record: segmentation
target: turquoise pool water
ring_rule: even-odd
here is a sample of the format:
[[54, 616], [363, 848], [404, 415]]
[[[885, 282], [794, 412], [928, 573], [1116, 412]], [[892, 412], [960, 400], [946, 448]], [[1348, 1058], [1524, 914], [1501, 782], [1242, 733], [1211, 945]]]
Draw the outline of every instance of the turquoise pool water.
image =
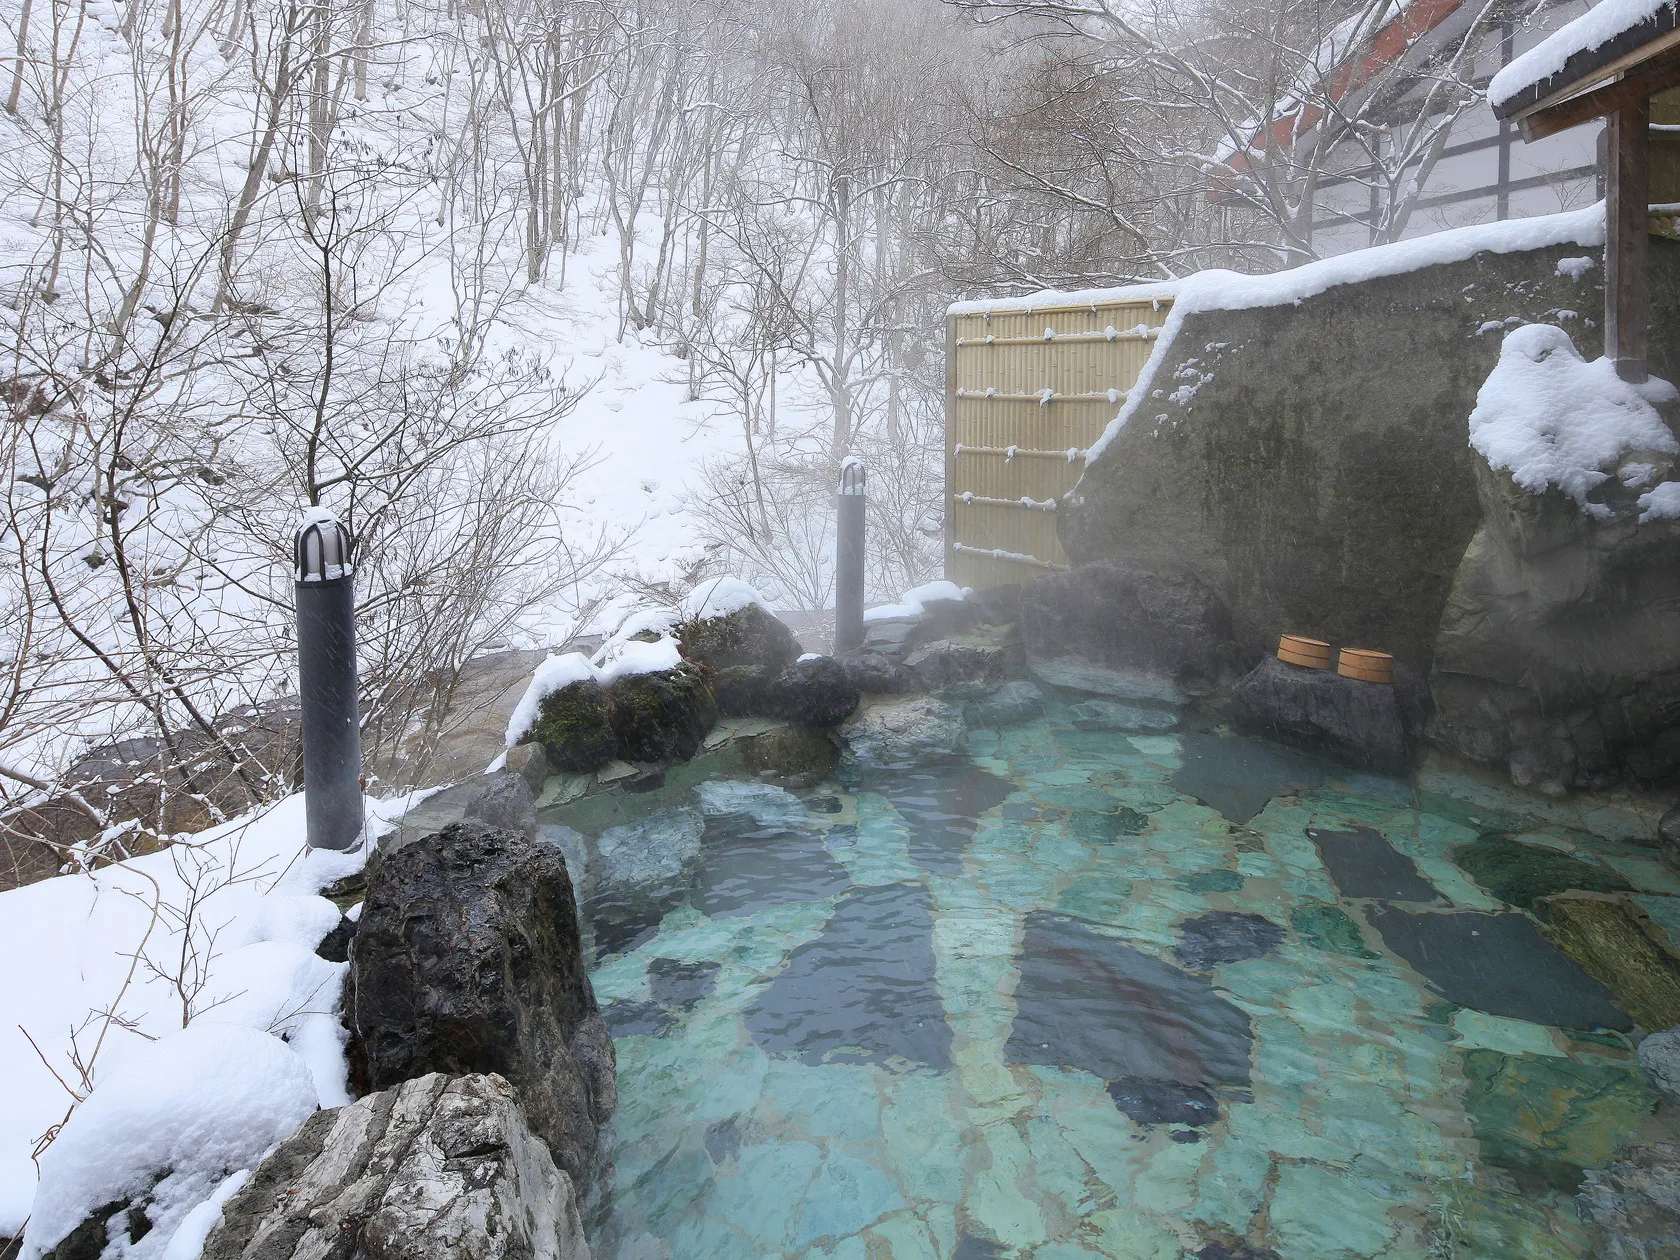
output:
[[[971, 731], [968, 761], [935, 770], [867, 774], [855, 782], [709, 816], [692, 876], [643, 905], [605, 907], [594, 985], [616, 1035], [621, 1107], [607, 1135], [611, 1193], [594, 1228], [596, 1255], [607, 1258], [884, 1257], [1202, 1257], [1559, 1257], [1591, 1254], [1572, 1196], [1582, 1173], [1643, 1132], [1654, 1105], [1610, 996], [1447, 857], [1494, 820], [1390, 780], [1347, 775], [1294, 753], [1220, 735], [1130, 736], [1077, 730], [1056, 714], [999, 731]], [[1645, 852], [1553, 829], [1523, 838], [1576, 853], [1632, 881], [1654, 915], [1675, 922], [1680, 884]]]

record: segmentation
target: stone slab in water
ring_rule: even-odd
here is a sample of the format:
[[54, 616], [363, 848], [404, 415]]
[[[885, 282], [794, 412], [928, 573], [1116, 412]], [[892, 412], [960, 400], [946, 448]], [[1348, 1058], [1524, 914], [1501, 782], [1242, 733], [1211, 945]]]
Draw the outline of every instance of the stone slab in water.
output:
[[1135, 1122], [1144, 1125], [1181, 1124], [1200, 1127], [1216, 1122], [1220, 1113], [1217, 1095], [1203, 1086], [1185, 1084], [1180, 1081], [1138, 1077], [1127, 1077], [1109, 1084], [1108, 1091], [1117, 1108]]
[[1170, 708], [1153, 708], [1094, 698], [1077, 704], [1071, 708], [1071, 722], [1076, 729], [1093, 732], [1161, 732], [1175, 730], [1180, 720], [1178, 712]]
[[908, 849], [912, 860], [932, 873], [953, 876], [962, 873], [964, 854], [977, 829], [980, 816], [1000, 804], [1016, 790], [1014, 783], [979, 768], [965, 767], [883, 775], [866, 784], [888, 798], [909, 829]]
[[650, 992], [654, 1000], [668, 1007], [686, 1009], [709, 996], [715, 990], [721, 964], [715, 961], [684, 962], [667, 958], [655, 958], [649, 965]]
[[714, 991], [721, 966], [717, 961], [684, 962], [668, 958], [655, 958], [649, 963], [648, 974], [651, 1001], [621, 1000], [603, 1009], [603, 1015], [614, 1038], [637, 1035], [662, 1036], [679, 1020], [682, 1014]]
[[740, 815], [713, 820], [707, 828], [704, 852], [693, 894], [693, 903], [704, 915], [724, 917], [748, 916], [764, 909], [793, 902], [820, 900], [840, 893], [852, 883], [847, 871], [830, 854], [820, 834], [794, 832], [781, 827], [763, 827]]
[[809, 1066], [831, 1063], [873, 1063], [900, 1069], [923, 1067], [943, 1070], [950, 1065], [951, 1034], [934, 976], [931, 900], [920, 885], [897, 883], [878, 887], [856, 888], [842, 896], [819, 937], [793, 950], [783, 968], [744, 1016], [756, 1043], [773, 1056], [798, 1059]]
[[1381, 833], [1371, 828], [1362, 827], [1349, 831], [1331, 831], [1309, 830], [1308, 835], [1313, 840], [1330, 875], [1340, 893], [1350, 898], [1377, 898], [1394, 901], [1426, 903], [1440, 901], [1440, 894], [1421, 874], [1411, 858], [1395, 850]]
[[1526, 917], [1516, 914], [1410, 912], [1393, 906], [1374, 905], [1365, 912], [1387, 946], [1419, 972], [1448, 1000], [1486, 1013], [1558, 1027], [1580, 1029], [1600, 1027], [1631, 1031], [1634, 1021], [1613, 1005], [1609, 990], [1545, 940]]
[[1175, 1081], [1187, 1085], [1245, 1085], [1249, 1082], [1252, 1033], [1248, 1016], [1217, 993], [1211, 982], [1067, 918], [1038, 911], [1027, 917], [1015, 996], [1016, 1013], [1005, 1053], [1006, 1062], [1080, 1068], [1107, 1082], [1136, 1077]]
[[1180, 927], [1180, 942], [1174, 949], [1175, 956], [1183, 966], [1196, 971], [1208, 971], [1222, 964], [1245, 961], [1261, 957], [1275, 949], [1285, 936], [1283, 928], [1260, 915], [1227, 911], [1212, 911], [1184, 922]]
[[1228, 821], [1241, 825], [1251, 820], [1275, 797], [1291, 795], [1320, 786], [1326, 777], [1324, 767], [1315, 759], [1254, 739], [1192, 734], [1181, 737], [1181, 767], [1170, 780], [1174, 788], [1222, 814]]

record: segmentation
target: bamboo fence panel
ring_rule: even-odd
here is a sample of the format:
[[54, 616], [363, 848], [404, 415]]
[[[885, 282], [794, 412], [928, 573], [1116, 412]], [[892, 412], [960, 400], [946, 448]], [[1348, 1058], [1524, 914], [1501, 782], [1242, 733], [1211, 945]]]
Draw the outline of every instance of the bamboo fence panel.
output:
[[1013, 583], [1069, 567], [1055, 527], [1060, 498], [1073, 488], [1084, 469], [1085, 453], [1120, 409], [1148, 357], [1170, 307], [1170, 298], [1034, 307], [999, 305], [981, 312], [952, 315], [947, 320], [946, 437], [946, 573], [958, 584], [978, 588]]

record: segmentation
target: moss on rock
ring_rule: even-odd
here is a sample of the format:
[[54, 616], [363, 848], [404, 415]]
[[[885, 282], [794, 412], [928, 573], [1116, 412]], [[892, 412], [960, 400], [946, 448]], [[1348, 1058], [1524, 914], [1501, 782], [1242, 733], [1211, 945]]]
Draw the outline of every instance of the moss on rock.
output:
[[749, 665], [737, 665], [718, 670], [712, 678], [711, 684], [719, 711], [726, 716], [737, 717], [763, 715], [769, 712], [771, 684], [775, 676], [774, 671], [762, 667]]
[[586, 679], [570, 683], [549, 694], [541, 703], [537, 720], [531, 729], [531, 739], [541, 746], [550, 764], [559, 771], [570, 773], [587, 773], [600, 769], [617, 755], [618, 742], [610, 723], [608, 693], [597, 681]]
[[1599, 892], [1630, 891], [1630, 886], [1622, 877], [1565, 853], [1542, 846], [1524, 843], [1502, 835], [1485, 835], [1473, 842], [1453, 848], [1451, 858], [1483, 887], [1502, 900], [1527, 910], [1537, 899], [1571, 889]]
[[610, 692], [610, 722], [618, 743], [618, 755], [629, 762], [662, 763], [687, 760], [695, 755], [717, 718], [717, 706], [712, 691], [698, 671], [685, 665], [676, 669], [621, 677]]
[[1680, 961], [1658, 941], [1661, 932], [1641, 909], [1627, 898], [1574, 891], [1538, 899], [1532, 907], [1544, 935], [1614, 993], [1618, 1003], [1644, 1028], [1655, 1031], [1680, 1024]]
[[755, 772], [766, 774], [789, 786], [804, 787], [812, 786], [831, 776], [839, 752], [831, 739], [821, 731], [793, 726], [788, 726], [767, 732], [747, 742], [743, 754], [746, 765]]
[[754, 666], [776, 671], [792, 663], [800, 653], [799, 644], [788, 627], [762, 606], [751, 604], [724, 616], [696, 619], [684, 623], [679, 630], [682, 654], [688, 661], [719, 671], [739, 666]]

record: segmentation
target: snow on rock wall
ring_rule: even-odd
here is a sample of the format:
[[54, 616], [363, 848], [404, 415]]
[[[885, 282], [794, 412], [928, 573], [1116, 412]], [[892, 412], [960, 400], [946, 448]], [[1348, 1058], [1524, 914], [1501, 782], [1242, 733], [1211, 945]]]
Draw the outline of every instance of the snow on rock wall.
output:
[[[1559, 266], [1593, 244], [1595, 210], [1528, 228], [1532, 241], [1452, 233], [1483, 247], [1467, 252], [1438, 245], [1432, 256], [1337, 259], [1334, 282], [1317, 267], [1256, 279], [1186, 281], [1149, 373], [1067, 503], [1059, 524], [1064, 547], [1077, 564], [1112, 560], [1135, 568], [1187, 572], [1217, 591], [1230, 611], [1233, 660], [1246, 669], [1288, 632], [1396, 654], [1400, 672], [1422, 682], [1435, 664], [1438, 637], [1468, 549], [1484, 523], [1488, 463], [1471, 445], [1469, 420], [1510, 330], [1529, 324], [1554, 324], [1588, 361], [1601, 353], [1602, 267]], [[1603, 528], [1652, 539], [1669, 526], [1660, 451], [1655, 412], [1629, 410], [1640, 432], [1615, 443], [1635, 465], [1593, 487], [1585, 475], [1570, 481], [1594, 514], [1556, 488], [1544, 500], [1567, 505], [1574, 522], [1551, 539], [1564, 548], [1608, 545], [1579, 532], [1608, 511]], [[1535, 783], [1583, 782], [1607, 775], [1661, 777], [1672, 755], [1646, 755], [1663, 736], [1656, 715], [1604, 733], [1595, 753], [1549, 754], [1545, 774], [1524, 772]], [[1680, 244], [1652, 240], [1652, 371], [1680, 380]], [[1576, 645], [1596, 671], [1594, 681], [1569, 684], [1576, 715], [1592, 713], [1648, 649], [1680, 662], [1680, 632], [1654, 629], [1627, 656]], [[1448, 741], [1462, 752], [1506, 766], [1527, 737], [1503, 728], [1495, 737]], [[1662, 593], [1641, 587], [1621, 613], [1644, 626], [1650, 600], [1666, 609]], [[1534, 499], [1503, 469], [1497, 477], [1521, 499]], [[1584, 469], [1586, 448], [1564, 462]], [[1606, 605], [1588, 619], [1617, 616]], [[1531, 659], [1555, 660], [1561, 647]], [[1680, 548], [1667, 566], [1680, 570]]]

